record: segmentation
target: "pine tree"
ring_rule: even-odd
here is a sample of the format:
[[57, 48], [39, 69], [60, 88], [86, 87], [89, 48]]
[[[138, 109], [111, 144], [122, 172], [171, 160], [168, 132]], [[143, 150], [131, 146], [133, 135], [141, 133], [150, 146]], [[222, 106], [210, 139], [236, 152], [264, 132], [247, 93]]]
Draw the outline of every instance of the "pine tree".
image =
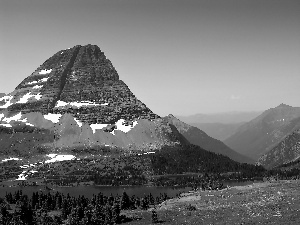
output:
[[96, 205], [93, 210], [92, 215], [92, 219], [91, 217], [92, 224], [96, 224], [95, 225], [99, 224], [103, 224], [104, 222], [104, 214], [103, 207], [99, 205]]
[[150, 192], [149, 197], [149, 202], [152, 206], [155, 202], [155, 200], [152, 194]]
[[138, 196], [135, 200], [135, 208], [139, 208], [141, 203], [140, 200], [140, 199]]
[[152, 214], [151, 219], [152, 217], [152, 223], [158, 223], [158, 218], [157, 214], [155, 210], [152, 210]]
[[120, 210], [121, 212], [120, 207], [120, 205], [116, 202], [115, 202], [112, 208], [112, 223], [115, 224], [119, 223], [120, 217]]
[[141, 206], [140, 204], [141, 209], [145, 210], [149, 208], [149, 203], [147, 199], [147, 197], [146, 199], [145, 197], [141, 199]]
[[57, 210], [61, 209], [62, 205], [62, 199], [61, 195], [57, 195], [59, 196], [56, 196], [55, 209]]
[[121, 199], [120, 206], [121, 210], [126, 209], [128, 209], [130, 206], [130, 201], [129, 197], [126, 192], [123, 192]]
[[9, 213], [5, 205], [3, 204], [1, 204], [0, 207], [0, 224], [6, 224], [9, 219]]
[[104, 219], [105, 217], [104, 222], [104, 224], [108, 224], [109, 225], [111, 223], [112, 217], [112, 210], [110, 205], [109, 204], [105, 204], [107, 205], [104, 207]]
[[61, 212], [62, 210], [62, 218], [65, 219], [66, 219], [69, 213], [68, 212], [68, 203], [66, 199], [64, 199], [63, 202]]
[[67, 224], [70, 225], [78, 225], [80, 223], [80, 219], [78, 213], [78, 208], [74, 208], [70, 211], [72, 212], [68, 215], [68, 219]]

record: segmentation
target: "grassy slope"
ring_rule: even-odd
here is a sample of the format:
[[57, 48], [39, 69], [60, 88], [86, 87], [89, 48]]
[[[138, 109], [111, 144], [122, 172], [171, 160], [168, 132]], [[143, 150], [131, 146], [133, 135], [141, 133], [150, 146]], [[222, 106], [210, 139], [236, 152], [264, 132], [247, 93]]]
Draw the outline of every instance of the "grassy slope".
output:
[[[233, 188], [221, 191], [212, 191], [198, 192], [191, 194], [186, 194], [179, 199], [171, 199], [157, 207], [157, 211], [158, 217], [162, 224], [170, 225], [195, 224], [284, 224], [300, 224], [300, 180], [294, 181], [281, 181], [270, 183], [262, 183], [243, 187]], [[149, 209], [147, 212], [137, 211], [122, 212], [130, 216], [140, 218], [140, 220], [127, 223], [129, 225], [142, 225], [151, 224], [151, 212]], [[188, 210], [187, 207], [190, 203], [197, 210]]]

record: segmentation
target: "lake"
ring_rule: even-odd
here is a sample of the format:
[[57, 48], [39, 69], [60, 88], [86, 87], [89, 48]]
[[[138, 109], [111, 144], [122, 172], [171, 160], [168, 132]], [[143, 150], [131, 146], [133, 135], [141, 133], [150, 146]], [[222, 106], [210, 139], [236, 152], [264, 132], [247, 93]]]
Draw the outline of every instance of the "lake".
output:
[[[183, 192], [187, 192], [192, 189], [189, 187], [157, 187], [135, 186], [117, 186], [119, 187], [113, 186], [79, 186], [77, 187], [53, 187], [53, 190], [49, 191], [52, 193], [59, 192], [66, 194], [64, 195], [70, 194], [70, 196], [76, 196], [83, 195], [89, 198], [93, 196], [93, 194], [97, 194], [100, 192], [107, 196], [111, 194], [116, 195], [121, 195], [124, 191], [130, 196], [134, 195], [140, 197], [142, 197], [150, 193], [155, 197], [160, 195], [160, 193], [166, 193], [170, 197], [175, 197], [177, 193]], [[42, 186], [27, 186], [25, 187], [0, 187], [0, 197], [4, 197], [7, 191], [13, 193], [18, 190], [22, 190], [23, 194], [27, 194], [27, 195], [31, 196], [33, 192], [41, 191], [41, 190], [46, 192]], [[253, 181], [244, 181], [240, 182], [236, 181], [227, 181], [222, 183], [226, 186], [243, 186], [255, 183]]]

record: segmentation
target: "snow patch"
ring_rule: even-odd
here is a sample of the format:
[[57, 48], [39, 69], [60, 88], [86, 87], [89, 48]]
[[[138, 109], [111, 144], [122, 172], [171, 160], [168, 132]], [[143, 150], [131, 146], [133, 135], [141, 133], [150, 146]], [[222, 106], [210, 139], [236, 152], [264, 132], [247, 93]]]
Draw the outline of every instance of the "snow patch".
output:
[[13, 127], [9, 124], [0, 124], [0, 126], [9, 127]]
[[74, 119], [80, 128], [82, 126], [82, 122], [81, 122], [75, 118]]
[[43, 87], [43, 85], [36, 85], [31, 88], [35, 89], [39, 89]]
[[9, 96], [4, 96], [0, 98], [0, 101], [3, 101], [3, 99], [6, 103], [3, 105], [1, 106], [0, 104], [0, 108], [6, 108], [13, 104], [14, 103], [9, 102], [12, 100], [13, 96], [7, 95]]
[[29, 165], [24, 165], [22, 166], [19, 167], [23, 169], [29, 168]]
[[41, 93], [35, 94], [31, 94], [33, 93], [29, 92], [27, 93], [23, 96], [20, 98], [20, 100], [16, 103], [27, 103], [29, 98], [33, 97], [37, 100], [38, 100], [43, 96], [39, 94]]
[[[26, 180], [28, 176], [39, 171], [33, 170], [33, 167], [34, 169], [36, 163], [35, 164], [25, 165], [20, 166], [20, 168], [24, 169], [21, 174], [19, 174], [17, 179], [15, 180]], [[32, 170], [29, 170], [30, 169]]]
[[[116, 134], [114, 132], [117, 130], [119, 130], [125, 133], [129, 132], [132, 128], [138, 124], [138, 122], [136, 121], [133, 122], [133, 125], [124, 126], [126, 125], [122, 124], [126, 121], [123, 119], [121, 119], [117, 121], [115, 125], [116, 125], [116, 128], [111, 132], [110, 133], [114, 135]], [[95, 132], [95, 131], [99, 129], [99, 130], [104, 128], [105, 127], [109, 125], [112, 125], [110, 124], [91, 124], [90, 126], [93, 131], [94, 134]]]
[[146, 153], [142, 153], [145, 154], [154, 154], [156, 152], [144, 152]]
[[27, 103], [28, 100], [31, 96], [32, 98], [31, 92], [26, 93], [23, 97], [22, 95], [22, 99], [21, 97], [20, 100], [16, 103]]
[[2, 162], [6, 162], [9, 161], [14, 160], [18, 161], [22, 159], [16, 158], [8, 158], [3, 160], [2, 161]]
[[55, 114], [49, 113], [46, 115], [44, 115], [44, 118], [53, 122], [54, 123], [58, 123], [60, 118], [62, 115], [60, 114]]
[[8, 118], [4, 118], [3, 121], [7, 122], [9, 124], [0, 124], [1, 125], [7, 127], [12, 127], [9, 123], [12, 121], [17, 121], [25, 123], [25, 124], [30, 126], [34, 126], [34, 125], [27, 122], [27, 118], [20, 119], [22, 118], [22, 114], [20, 111], [19, 113], [13, 116]]
[[61, 161], [72, 160], [76, 158], [75, 156], [71, 155], [63, 155], [51, 154], [46, 155], [52, 159], [50, 159], [45, 161], [45, 163], [49, 163]]
[[34, 84], [39, 82], [37, 81], [33, 81], [31, 82], [27, 82], [27, 86], [29, 84]]
[[73, 106], [79, 107], [86, 106], [91, 106], [91, 105], [95, 106], [99, 105], [99, 104], [92, 102], [87, 101], [85, 102], [71, 102], [70, 104]]
[[[69, 103], [62, 101], [58, 100], [60, 101], [57, 101], [55, 108], [68, 106], [70, 107], [74, 106], [80, 108], [78, 107], [87, 106], [96, 106], [100, 105], [94, 102], [87, 101], [77, 102], [69, 102]], [[103, 105], [105, 104], [100, 104]]]
[[47, 69], [43, 70], [42, 70], [38, 73], [41, 74], [47, 74], [51, 72], [53, 70], [51, 69], [47, 70]]
[[24, 174], [28, 171], [24, 171], [20, 174], [19, 174], [17, 179], [15, 180], [26, 180], [26, 179], [28, 175], [26, 175]]
[[22, 116], [21, 112], [19, 112], [19, 113], [11, 117], [3, 119], [3, 121], [8, 122], [6, 123], [10, 123], [12, 120], [16, 121], [20, 120]]
[[95, 131], [99, 129], [100, 130], [105, 127], [111, 124], [91, 124], [90, 126], [93, 131], [93, 133], [97, 132]]
[[133, 125], [131, 125], [125, 126], [124, 124], [125, 120], [123, 119], [121, 119], [117, 121], [116, 124], [117, 128], [114, 130], [119, 130], [125, 132], [123, 133], [127, 133], [128, 132], [138, 124], [138, 122], [136, 121], [133, 122]]
[[103, 103], [105, 104], [101, 104], [101, 106], [106, 106], [110, 103]]
[[36, 81], [28, 82], [27, 85], [30, 84], [34, 84], [38, 83], [45, 82], [50, 78], [48, 76], [47, 78], [43, 78]]
[[38, 94], [34, 95], [35, 99], [39, 100], [42, 96], [39, 92]]
[[69, 104], [63, 101], [58, 100], [55, 107], [67, 106], [65, 105]]

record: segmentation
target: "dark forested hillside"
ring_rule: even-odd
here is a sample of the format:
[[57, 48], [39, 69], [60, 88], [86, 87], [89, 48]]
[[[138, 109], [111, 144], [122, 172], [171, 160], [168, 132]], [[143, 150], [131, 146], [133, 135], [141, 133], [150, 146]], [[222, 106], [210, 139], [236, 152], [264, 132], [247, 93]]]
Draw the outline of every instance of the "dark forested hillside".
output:
[[154, 174], [179, 174], [188, 172], [201, 173], [211, 173], [234, 172], [238, 172], [249, 171], [254, 174], [260, 172], [264, 171], [263, 167], [257, 166], [252, 165], [244, 163], [244, 164], [236, 162], [227, 157], [220, 154], [216, 154], [208, 151], [203, 150], [201, 147], [193, 145], [189, 145], [184, 147], [175, 149], [175, 150], [167, 147], [156, 153], [157, 154], [150, 155], [151, 163]]

